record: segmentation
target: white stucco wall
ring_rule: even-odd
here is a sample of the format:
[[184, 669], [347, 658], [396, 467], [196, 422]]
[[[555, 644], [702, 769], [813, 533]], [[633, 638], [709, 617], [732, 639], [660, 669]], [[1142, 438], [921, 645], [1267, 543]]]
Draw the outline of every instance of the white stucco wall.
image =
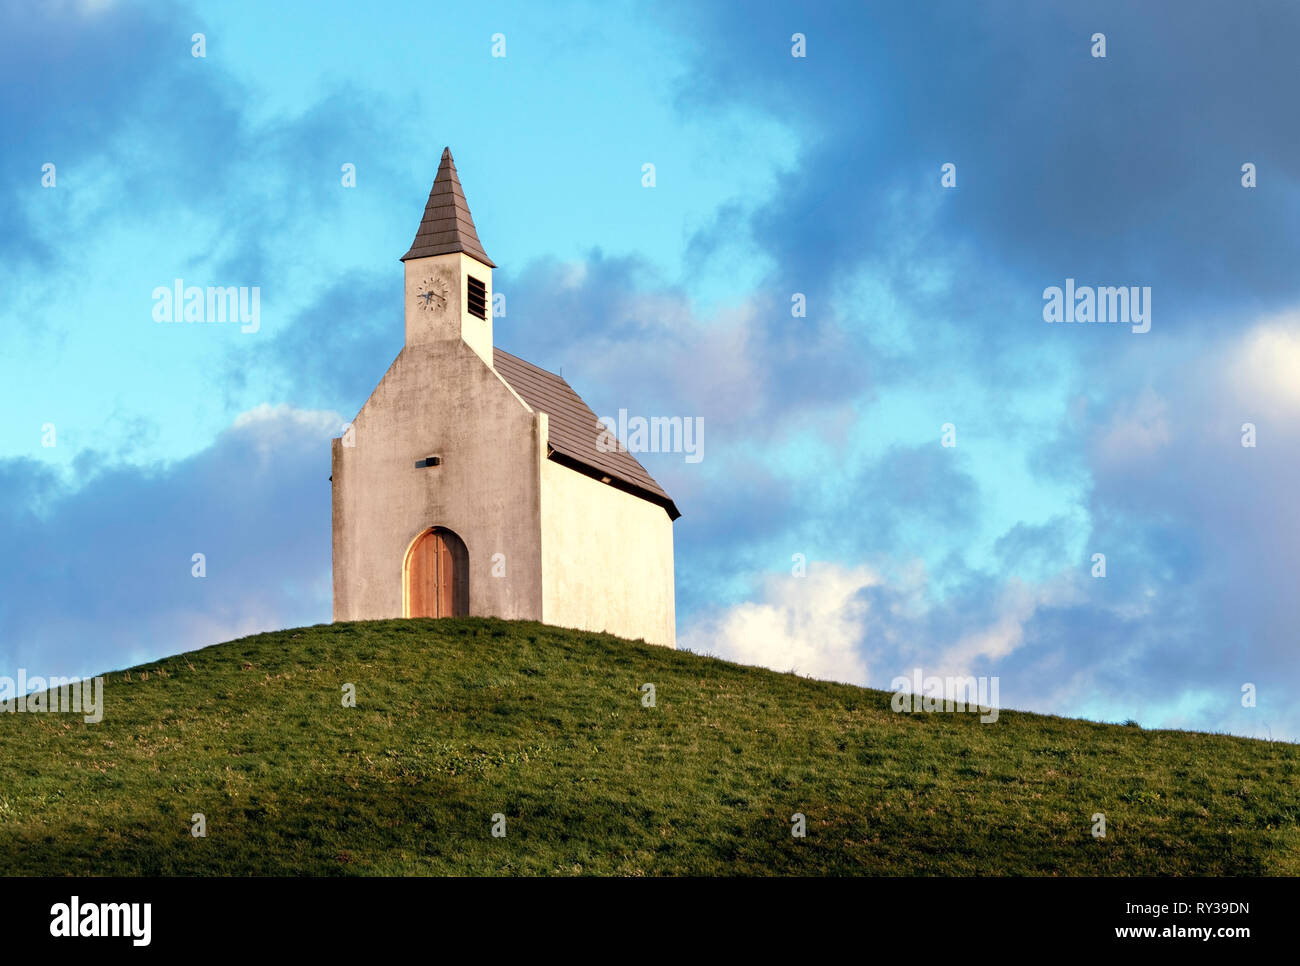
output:
[[[334, 620], [382, 619], [403, 616], [403, 562], [412, 539], [425, 528], [442, 525], [456, 532], [466, 544], [470, 564], [469, 597], [470, 615], [542, 620], [539, 467], [545, 441], [543, 423], [469, 346], [457, 339], [405, 347], [354, 421], [354, 447], [333, 442], [333, 488]], [[416, 469], [415, 462], [431, 455], [442, 456], [442, 466]], [[504, 554], [505, 577], [492, 576], [493, 555]]]
[[661, 507], [547, 459], [541, 466], [542, 621], [555, 625], [609, 633], [675, 648], [675, 606], [672, 520]]

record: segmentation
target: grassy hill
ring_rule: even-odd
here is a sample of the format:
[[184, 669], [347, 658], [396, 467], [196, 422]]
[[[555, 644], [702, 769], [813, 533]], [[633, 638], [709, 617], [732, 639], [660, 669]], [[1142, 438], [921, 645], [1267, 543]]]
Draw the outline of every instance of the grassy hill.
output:
[[[106, 676], [104, 721], [90, 725], [74, 714], [0, 714], [0, 874], [1107, 874], [1300, 874], [1300, 746], [1194, 733], [1158, 731], [1012, 712], [985, 726], [972, 714], [895, 714], [887, 693], [808, 680], [612, 638], [526, 623], [467, 619], [326, 625], [254, 636]], [[344, 708], [340, 697], [344, 683], [356, 685], [356, 708]], [[1089, 834], [1096, 811], [1106, 814], [1106, 839]], [[807, 816], [806, 838], [790, 835], [795, 811]], [[189, 834], [195, 812], [206, 815], [206, 838]], [[655, 684], [656, 708], [642, 707], [640, 687]], [[490, 834], [495, 812], [507, 819], [504, 839]]]

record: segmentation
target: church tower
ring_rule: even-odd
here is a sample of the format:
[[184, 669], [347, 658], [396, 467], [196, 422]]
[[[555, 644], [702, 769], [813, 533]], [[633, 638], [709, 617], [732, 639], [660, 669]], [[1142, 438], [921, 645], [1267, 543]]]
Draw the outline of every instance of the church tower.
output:
[[405, 275], [405, 341], [407, 346], [461, 340], [489, 365], [493, 365], [492, 271], [495, 266], [480, 244], [450, 150], [445, 148], [417, 233], [408, 252], [402, 258]]

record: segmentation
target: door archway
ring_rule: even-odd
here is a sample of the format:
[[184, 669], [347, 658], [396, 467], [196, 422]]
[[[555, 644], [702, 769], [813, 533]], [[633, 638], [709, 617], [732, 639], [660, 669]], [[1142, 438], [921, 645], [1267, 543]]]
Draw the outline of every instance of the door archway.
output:
[[403, 569], [404, 617], [451, 617], [468, 615], [468, 554], [464, 543], [458, 535], [446, 528], [432, 527], [424, 531], [415, 538], [408, 549]]

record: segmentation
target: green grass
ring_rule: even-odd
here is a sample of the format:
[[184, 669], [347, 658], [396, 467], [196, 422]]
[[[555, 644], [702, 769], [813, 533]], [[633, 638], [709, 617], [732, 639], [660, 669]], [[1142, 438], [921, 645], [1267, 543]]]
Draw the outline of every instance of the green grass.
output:
[[[1189, 732], [1159, 731], [1006, 711], [995, 724], [980, 724], [976, 714], [893, 714], [887, 693], [819, 682], [622, 640], [528, 623], [469, 619], [336, 624], [258, 635], [106, 676], [104, 721], [87, 725], [75, 714], [0, 714], [0, 874], [260, 875], [265, 874], [685, 874], [1300, 875], [1300, 746]], [[654, 683], [658, 706], [643, 708], [639, 686]], [[206, 815], [207, 837], [190, 835], [191, 815]], [[807, 837], [790, 835], [795, 811], [807, 816]], [[1106, 814], [1106, 838], [1090, 835], [1095, 812]], [[343, 684], [356, 684], [357, 707], [342, 707]], [[493, 813], [506, 816], [506, 837], [491, 836]]]

